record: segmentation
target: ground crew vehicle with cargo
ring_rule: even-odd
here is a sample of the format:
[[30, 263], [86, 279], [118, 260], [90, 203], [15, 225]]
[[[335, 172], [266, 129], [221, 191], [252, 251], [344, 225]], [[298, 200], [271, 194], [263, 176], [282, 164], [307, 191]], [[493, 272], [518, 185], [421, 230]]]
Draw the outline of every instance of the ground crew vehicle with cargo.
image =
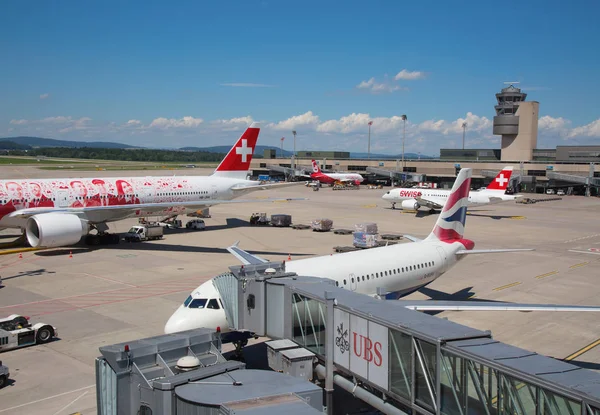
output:
[[0, 320], [0, 352], [36, 344], [43, 344], [48, 342], [58, 335], [57, 329], [51, 325], [44, 323], [37, 323], [32, 325], [29, 321], [29, 317], [14, 314]]
[[146, 225], [138, 225], [132, 226], [128, 232], [123, 235], [123, 239], [128, 242], [137, 242], [149, 240], [162, 239], [164, 234], [163, 227], [157, 224], [152, 225], [148, 224]]

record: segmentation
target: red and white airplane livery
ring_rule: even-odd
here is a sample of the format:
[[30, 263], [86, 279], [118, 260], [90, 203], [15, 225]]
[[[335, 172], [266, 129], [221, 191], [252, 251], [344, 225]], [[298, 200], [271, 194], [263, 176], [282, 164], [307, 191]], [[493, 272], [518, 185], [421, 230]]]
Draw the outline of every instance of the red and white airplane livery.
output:
[[328, 184], [332, 184], [336, 182], [351, 182], [355, 184], [360, 184], [364, 179], [360, 174], [354, 173], [323, 173], [320, 168], [318, 164], [315, 160], [312, 160], [313, 173], [310, 176], [313, 180], [317, 180], [322, 183]]
[[[402, 209], [417, 210], [423, 206], [432, 210], [440, 210], [445, 206], [451, 191], [443, 189], [401, 188], [397, 188], [389, 191], [381, 197], [392, 204], [393, 210], [398, 202]], [[468, 206], [480, 205], [510, 201], [514, 201], [520, 195], [507, 195], [505, 193], [513, 171], [513, 166], [506, 166], [499, 173], [486, 188], [475, 191], [470, 191], [468, 197]]]
[[[254, 123], [242, 134], [211, 176], [184, 176], [152, 177], [6, 180], [0, 181], [0, 228], [21, 228], [24, 232], [31, 247], [55, 247], [75, 244], [85, 235], [87, 243], [118, 243], [118, 236], [107, 233], [108, 227], [107, 223], [131, 217], [142, 217], [152, 215], [174, 216], [193, 212], [199, 209], [219, 204], [249, 202], [249, 200], [231, 200], [241, 195], [254, 191], [291, 185], [289, 183], [261, 185], [258, 181], [247, 180], [250, 164], [259, 135], [260, 127], [258, 123]], [[97, 234], [90, 234], [90, 230], [96, 230]]]

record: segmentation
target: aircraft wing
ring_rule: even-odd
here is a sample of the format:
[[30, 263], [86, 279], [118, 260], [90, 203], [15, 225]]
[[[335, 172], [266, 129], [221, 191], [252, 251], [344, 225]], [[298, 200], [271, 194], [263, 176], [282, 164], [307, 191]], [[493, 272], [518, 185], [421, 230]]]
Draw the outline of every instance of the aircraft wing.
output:
[[418, 311], [518, 311], [523, 312], [542, 311], [565, 312], [600, 312], [600, 306], [561, 305], [551, 304], [534, 304], [482, 301], [452, 301], [420, 300], [415, 301], [407, 300], [398, 300], [396, 301], [406, 308]]
[[419, 204], [419, 205], [427, 207], [431, 209], [442, 209], [444, 205], [444, 201], [433, 198], [416, 197], [415, 199]]
[[230, 188], [235, 193], [248, 191], [276, 189], [281, 188], [295, 186], [300, 185], [304, 185], [304, 182], [284, 182], [280, 183], [259, 184], [248, 186], [241, 186]]
[[58, 213], [84, 215], [91, 213], [97, 214], [104, 212], [108, 214], [112, 214], [127, 213], [133, 211], [152, 212], [160, 212], [174, 207], [201, 208], [222, 204], [237, 203], [270, 202], [284, 201], [307, 200], [304, 198], [267, 198], [265, 199], [241, 199], [225, 200], [211, 199], [180, 202], [168, 202], [105, 206], [81, 207], [74, 208], [72, 207], [47, 207], [22, 209], [11, 213], [7, 216], [14, 218], [27, 218], [38, 214], [47, 213]]
[[501, 253], [510, 252], [534, 251], [536, 249], [532, 248], [527, 248], [523, 249], [492, 249], [470, 250], [460, 250], [456, 252], [456, 255], [477, 254]]
[[416, 237], [411, 235], [404, 234], [403, 237], [413, 242], [418, 242], [422, 240], [422, 239]]
[[255, 265], [268, 262], [270, 262], [255, 255], [249, 253], [249, 252], [245, 251], [238, 247], [239, 241], [236, 242], [226, 249], [237, 258], [245, 265]]

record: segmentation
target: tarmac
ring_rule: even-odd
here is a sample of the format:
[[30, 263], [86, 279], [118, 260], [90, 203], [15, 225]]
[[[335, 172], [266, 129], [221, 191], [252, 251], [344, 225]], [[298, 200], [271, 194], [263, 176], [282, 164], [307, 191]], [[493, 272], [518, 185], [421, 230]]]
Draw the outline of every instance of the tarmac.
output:
[[[50, 323], [58, 328], [59, 338], [49, 343], [1, 353], [0, 358], [11, 370], [11, 383], [0, 391], [0, 414], [96, 414], [94, 362], [100, 346], [162, 334], [165, 322], [192, 289], [239, 262], [224, 249], [238, 239], [242, 248], [270, 260], [292, 260], [333, 253], [333, 246], [352, 245], [352, 236], [281, 228], [249, 226], [251, 212], [290, 213], [294, 224], [308, 224], [316, 218], [332, 218], [334, 228], [352, 229], [357, 222], [376, 222], [381, 233], [427, 236], [438, 216], [394, 210], [381, 197], [388, 189], [366, 189], [338, 192], [326, 187], [317, 192], [300, 184], [296, 187], [256, 192], [243, 197], [254, 202], [211, 207], [205, 231], [165, 230], [164, 240], [92, 248], [84, 246], [33, 251], [12, 250], [0, 256], [0, 272], [4, 285], [0, 290], [0, 316], [19, 314], [30, 316], [32, 321]], [[600, 306], [600, 286], [597, 282], [600, 266], [600, 229], [597, 225], [600, 199], [566, 195], [562, 200], [526, 205], [512, 202], [470, 209], [467, 219], [465, 237], [476, 242], [476, 249], [497, 248], [536, 248], [531, 252], [470, 255], [425, 289], [406, 298], [466, 299], [471, 298], [516, 302], [570, 304]], [[480, 329], [491, 330], [494, 339], [595, 370], [600, 369], [600, 321], [596, 313], [443, 312], [437, 316]], [[149, 174], [143, 171], [102, 172], [44, 171], [25, 166], [0, 170], [0, 178], [43, 177], [139, 176]], [[111, 224], [112, 232], [125, 232], [138, 220], [130, 219]], [[309, 200], [286, 202], [264, 202], [269, 198], [305, 197]], [[18, 231], [5, 230], [0, 233], [0, 242], [19, 236]], [[175, 174], [208, 174], [206, 169], [186, 169]]]

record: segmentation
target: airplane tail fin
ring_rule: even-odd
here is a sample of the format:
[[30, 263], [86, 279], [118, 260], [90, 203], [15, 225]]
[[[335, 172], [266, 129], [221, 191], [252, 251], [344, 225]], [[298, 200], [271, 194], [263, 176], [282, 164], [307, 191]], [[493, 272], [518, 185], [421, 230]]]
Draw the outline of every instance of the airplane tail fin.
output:
[[464, 244], [467, 249], [472, 249], [474, 245], [473, 241], [468, 241], [463, 239], [466, 218], [467, 206], [472, 174], [472, 169], [468, 168], [464, 168], [460, 170], [446, 202], [432, 231], [425, 240], [437, 240], [450, 243], [455, 242], [460, 242]]
[[213, 173], [213, 176], [217, 176], [241, 179], [243, 179], [247, 176], [260, 131], [260, 124], [254, 121], [240, 137], [221, 162]]
[[496, 191], [504, 193], [506, 190], [510, 181], [511, 176], [513, 171], [513, 166], [505, 166], [499, 173], [492, 181], [487, 187], [486, 190], [491, 191]]
[[321, 170], [317, 162], [313, 159], [312, 162], [313, 173], [321, 173]]

